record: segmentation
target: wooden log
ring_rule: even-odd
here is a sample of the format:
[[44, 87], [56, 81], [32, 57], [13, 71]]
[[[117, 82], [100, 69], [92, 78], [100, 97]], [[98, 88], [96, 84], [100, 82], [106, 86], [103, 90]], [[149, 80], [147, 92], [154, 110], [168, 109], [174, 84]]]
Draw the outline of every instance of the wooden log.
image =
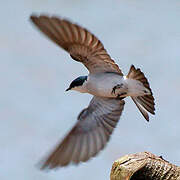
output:
[[180, 180], [180, 167], [177, 166], [170, 163], [162, 158], [162, 156], [156, 156], [153, 154], [149, 152], [142, 152], [134, 154], [126, 155], [122, 157], [114, 162], [112, 167], [110, 176], [110, 180]]

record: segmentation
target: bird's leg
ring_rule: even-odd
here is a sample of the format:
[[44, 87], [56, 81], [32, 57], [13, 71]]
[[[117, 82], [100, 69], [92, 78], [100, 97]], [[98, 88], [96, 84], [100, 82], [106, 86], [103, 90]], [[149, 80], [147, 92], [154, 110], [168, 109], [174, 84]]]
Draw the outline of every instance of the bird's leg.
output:
[[[124, 99], [126, 97], [124, 95], [128, 94], [125, 92], [123, 93], [118, 94], [116, 98], [120, 100]], [[122, 98], [122, 96], [123, 96], [123, 97]]]
[[117, 84], [117, 85], [113, 87], [111, 94], [115, 94], [116, 90], [117, 89], [118, 89], [122, 88], [123, 84]]

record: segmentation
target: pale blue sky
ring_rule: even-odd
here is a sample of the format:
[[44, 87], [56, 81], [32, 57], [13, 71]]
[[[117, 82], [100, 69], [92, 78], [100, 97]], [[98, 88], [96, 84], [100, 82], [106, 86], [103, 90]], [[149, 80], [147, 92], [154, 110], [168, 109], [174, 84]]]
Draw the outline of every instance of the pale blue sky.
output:
[[[74, 180], [87, 179], [109, 179], [110, 170], [114, 160], [126, 154], [144, 151], [150, 151], [157, 155], [161, 155], [170, 162], [180, 165], [180, 121], [179, 117], [180, 99], [180, 0], [174, 0], [132, 0], [86, 0], [21, 0], [11, 1], [1, 1], [0, 12], [1, 27], [0, 32], [0, 81], [1, 85], [0, 102], [0, 170], [1, 168], [0, 179], [5, 180], [65, 180], [70, 178]], [[86, 163], [48, 172], [40, 171], [36, 165], [66, 134], [76, 121], [76, 116], [89, 102], [92, 96], [75, 92], [64, 92], [70, 82], [78, 76], [87, 74], [87, 70], [79, 63], [72, 61], [68, 54], [63, 51], [35, 29], [29, 21], [29, 16], [34, 13], [56, 14], [70, 19], [85, 27], [98, 36], [111, 56], [119, 65], [126, 75], [131, 64], [141, 68], [148, 78], [156, 100], [156, 115], [150, 117], [149, 124], [145, 121], [131, 100], [127, 98], [124, 112], [117, 127], [114, 132], [110, 141], [106, 147], [97, 157]]]

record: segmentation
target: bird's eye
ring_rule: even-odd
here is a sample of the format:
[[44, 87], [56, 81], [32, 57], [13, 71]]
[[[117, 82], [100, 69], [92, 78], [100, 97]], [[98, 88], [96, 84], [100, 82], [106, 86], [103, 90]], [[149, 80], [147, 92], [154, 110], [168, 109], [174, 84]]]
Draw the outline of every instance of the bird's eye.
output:
[[144, 92], [144, 93], [148, 93], [145, 89]]

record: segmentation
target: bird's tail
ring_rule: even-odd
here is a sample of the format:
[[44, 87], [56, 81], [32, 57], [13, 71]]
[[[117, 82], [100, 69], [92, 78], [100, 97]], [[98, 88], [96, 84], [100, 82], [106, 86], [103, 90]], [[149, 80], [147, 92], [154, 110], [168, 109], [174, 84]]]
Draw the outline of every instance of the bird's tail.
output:
[[131, 97], [134, 102], [138, 108], [139, 110], [147, 121], [149, 121], [149, 117], [148, 112], [152, 113], [150, 114], [155, 114], [155, 107], [154, 98], [148, 81], [144, 74], [139, 68], [137, 69], [132, 65], [127, 76], [126, 77], [130, 79], [134, 79], [140, 81], [144, 86], [145, 87], [150, 90], [151, 94], [149, 95], [139, 96], [135, 97]]

